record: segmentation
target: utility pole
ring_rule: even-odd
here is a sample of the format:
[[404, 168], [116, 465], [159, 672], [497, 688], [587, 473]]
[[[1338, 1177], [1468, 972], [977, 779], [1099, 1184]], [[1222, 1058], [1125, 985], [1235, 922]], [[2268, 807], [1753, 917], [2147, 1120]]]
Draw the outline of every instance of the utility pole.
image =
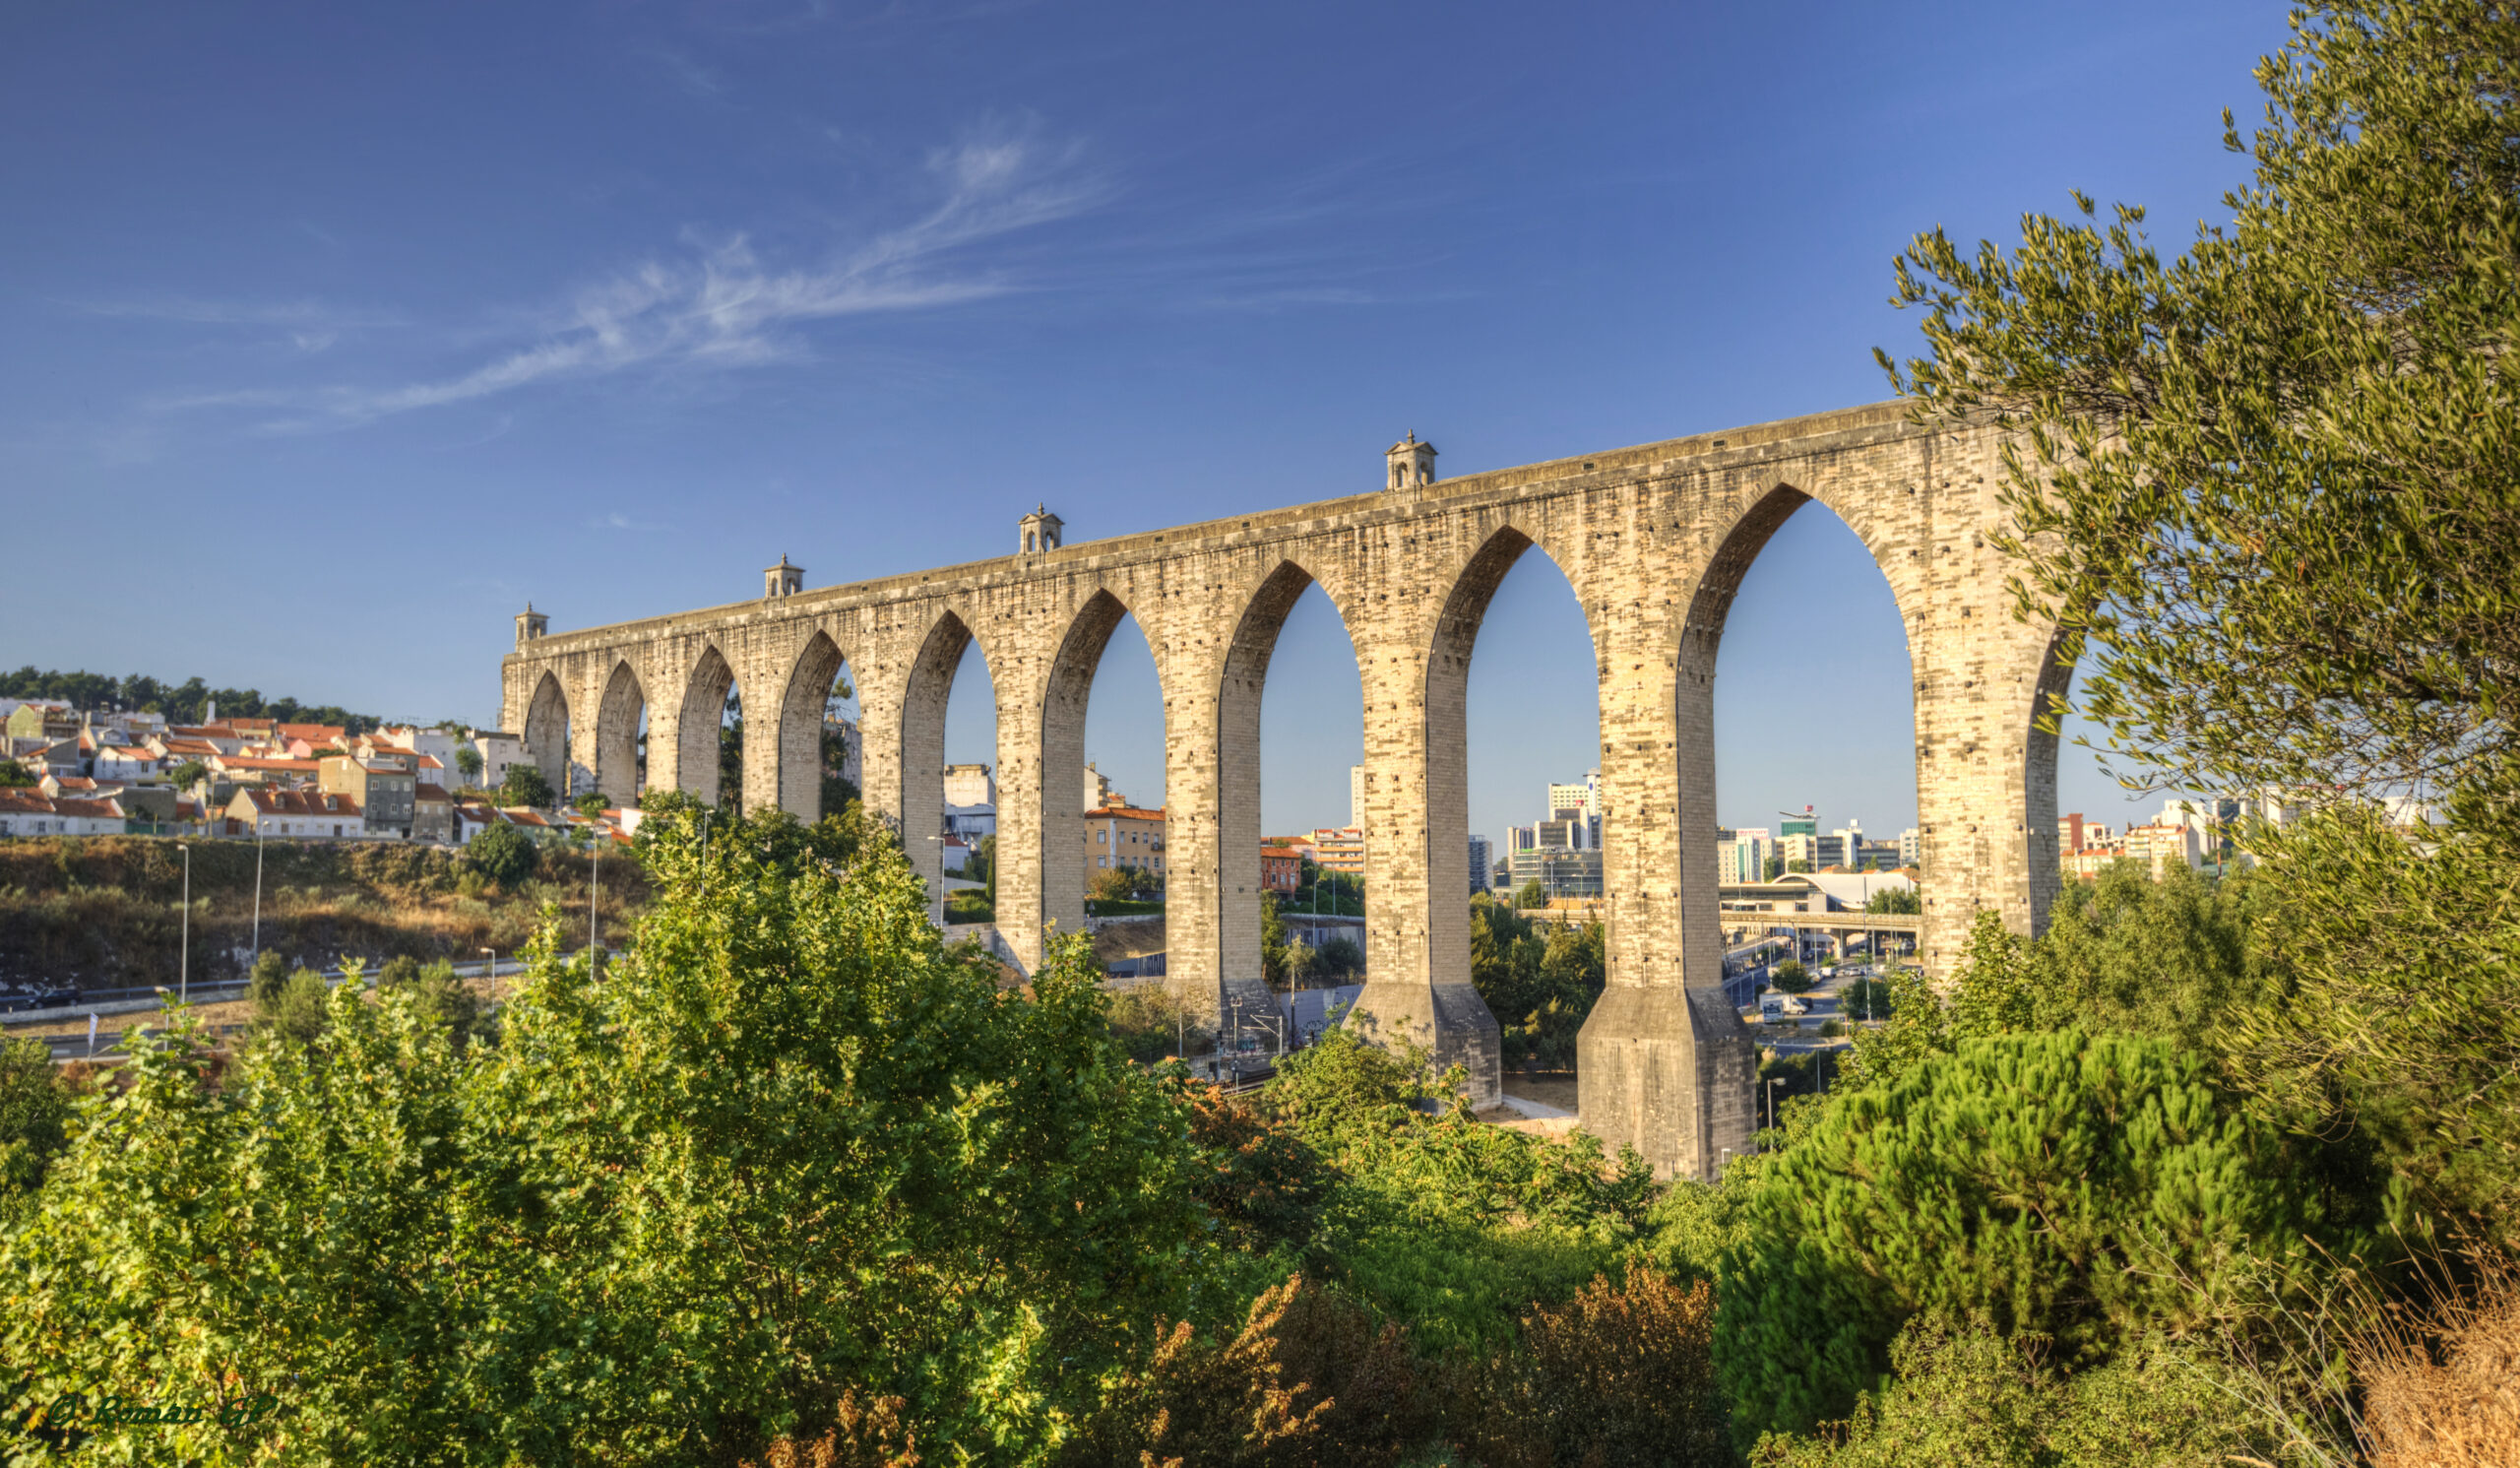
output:
[[258, 804], [256, 809], [257, 841], [257, 862], [256, 866], [252, 927], [252, 949], [255, 960], [259, 960], [259, 909], [263, 870], [264, 849], [264, 822]]
[[595, 823], [596, 833], [591, 872], [590, 921], [590, 960], [591, 972], [598, 963], [599, 950], [598, 940], [599, 866], [602, 844], [607, 838], [602, 834], [602, 823], [598, 820]]

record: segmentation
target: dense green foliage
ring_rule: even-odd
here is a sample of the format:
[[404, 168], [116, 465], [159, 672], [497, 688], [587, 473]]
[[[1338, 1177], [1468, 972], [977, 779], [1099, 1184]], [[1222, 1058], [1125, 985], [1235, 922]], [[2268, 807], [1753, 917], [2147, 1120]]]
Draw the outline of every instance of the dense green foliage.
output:
[[2143, 232], [2143, 211], [2121, 206], [2108, 223], [2079, 195], [2080, 219], [2029, 216], [2014, 251], [1965, 254], [1939, 231], [1920, 236], [1900, 267], [1900, 299], [1922, 307], [1930, 355], [1892, 375], [1922, 414], [1997, 413], [2026, 435], [2007, 479], [2022, 600], [2062, 616], [2068, 660], [2090, 649], [2077, 703], [2145, 777], [2184, 790], [2359, 789], [2424, 780], [2456, 783], [2510, 751], [2509, 698], [2520, 672], [2520, 632], [2507, 570], [2520, 550], [2520, 413], [2506, 346], [2520, 331], [2520, 157], [2510, 146], [2520, 83], [2520, 16], [2471, 0], [2343, 0], [2300, 13], [2293, 43], [2258, 69], [2268, 107], [2253, 136], [2227, 123], [2227, 146], [2253, 161], [2255, 178], [2226, 197], [2232, 217], [2166, 261]]
[[1527, 918], [1481, 893], [1471, 902], [1472, 980], [1500, 1024], [1503, 1062], [1510, 1067], [1532, 1060], [1546, 1068], [1564, 1068], [1573, 1064], [1576, 1036], [1606, 985], [1605, 933], [1601, 924], [1543, 924]]
[[1889, 915], [1917, 915], [1922, 913], [1922, 896], [1915, 887], [1886, 887], [1880, 891], [1869, 894], [1865, 901], [1864, 912]]
[[487, 879], [505, 887], [518, 886], [534, 874], [539, 862], [540, 852], [535, 842], [516, 827], [502, 824], [481, 832], [466, 846], [465, 855], [468, 864]]
[[2316, 1218], [2272, 1126], [2213, 1087], [2200, 1062], [2156, 1040], [2066, 1031], [1972, 1039], [1898, 1075], [1838, 1096], [1787, 1149], [1767, 1160], [1744, 1202], [1748, 1238], [1726, 1258], [1718, 1355], [1734, 1385], [1740, 1430], [1800, 1430], [1847, 1413], [1886, 1368], [1889, 1343], [1918, 1314], [1952, 1324], [1984, 1316], [2000, 1333], [2048, 1336], [2067, 1365], [2103, 1358], [2148, 1330], [2190, 1331], [2223, 1316], [2239, 1287], [2222, 1273], [2249, 1254], [2285, 1259]]
[[496, 796], [501, 806], [542, 809], [553, 808], [558, 802], [557, 794], [536, 766], [530, 764], [515, 764], [508, 767]]
[[32, 787], [39, 783], [37, 777], [21, 762], [15, 759], [0, 759], [0, 789]]
[[71, 1096], [56, 1076], [48, 1046], [39, 1040], [0, 1039], [0, 1223], [23, 1206], [40, 1184], [53, 1157], [66, 1146]]
[[1848, 1423], [1815, 1438], [1771, 1437], [1754, 1457], [1759, 1468], [1905, 1468], [1924, 1464], [1985, 1468], [2118, 1468], [2131, 1463], [2174, 1468], [2219, 1468], [2226, 1463], [2265, 1461], [2268, 1435], [2235, 1432], [2231, 1399], [2216, 1380], [2209, 1362], [2149, 1339], [2106, 1365], [2072, 1372], [2060, 1370], [2047, 1342], [2035, 1334], [2003, 1335], [1982, 1321], [1954, 1328], [1921, 1319], [1893, 1341], [1889, 1354], [1897, 1384], [1859, 1404]]
[[140, 673], [120, 678], [81, 671], [40, 671], [31, 665], [14, 671], [0, 671], [0, 697], [66, 701], [76, 708], [161, 713], [173, 724], [199, 724], [213, 702], [222, 717], [268, 718], [278, 722], [340, 726], [356, 734], [378, 728], [380, 719], [349, 713], [335, 706], [307, 706], [289, 698], [264, 699], [257, 689], [212, 689], [198, 676], [176, 686]]
[[[1928, 356], [1892, 373], [1922, 418], [1989, 416], [2019, 432], [2004, 489], [2020, 608], [2060, 619], [2062, 665], [2083, 661], [2076, 703], [2135, 782], [2281, 800], [2290, 822], [2226, 830], [2235, 872], [2216, 883], [2119, 868], [2066, 902], [2036, 943], [1981, 920], [1947, 1003], [1896, 973], [1892, 1023], [1858, 1037], [1854, 1065], [1827, 1103], [1798, 1109], [1785, 1150], [1742, 1168], [1703, 1212], [1731, 1259], [1723, 1329], [1743, 1343], [1736, 1429], [1854, 1412], [1846, 1430], [1764, 1444], [1775, 1464], [2355, 1461], [2356, 1339], [2421, 1279], [2459, 1278], [2449, 1241], [2507, 1250], [2520, 1210], [2520, 771], [2510, 734], [2520, 637], [2508, 567], [2520, 541], [2520, 413], [2507, 347], [2520, 321], [2520, 158], [2509, 146], [2520, 84], [2520, 14], [2464, 0], [2341, 1], [2297, 12], [2292, 44], [2260, 66], [2265, 120], [2226, 142], [2255, 167], [2220, 223], [2170, 259], [2144, 238], [2140, 210], [2026, 219], [2017, 250], [1921, 236], [1899, 268], [1901, 299], [1923, 308]], [[2043, 1090], [2104, 1117], [2135, 1105], [2159, 1116], [2115, 1139], [2079, 1138]], [[2059, 1196], [2060, 1162], [2107, 1181], [2087, 1199]], [[1810, 1224], [1791, 1245], [1760, 1238], [1758, 1218]], [[2398, 824], [2387, 801], [2412, 795], [2431, 803]], [[1938, 1253], [1920, 1274], [1899, 1250]]]
[[[1169, 1299], [1198, 1235], [1188, 1130], [1161, 1087], [1110, 1050], [1080, 944], [1065, 944], [1021, 1000], [997, 989], [992, 967], [942, 948], [907, 865], [837, 822], [813, 831], [774, 817], [652, 848], [668, 895], [600, 985], [544, 941], [493, 1046], [458, 1050], [413, 984], [336, 987], [317, 1039], [280, 1035], [248, 1052], [217, 1093], [203, 1084], [206, 1051], [189, 1022], [133, 1061], [131, 1085], [92, 1108], [1, 1266], [0, 1358], [33, 1373], [13, 1386], [19, 1409], [101, 1382], [199, 1394], [217, 1387], [284, 1392], [293, 1410], [249, 1434], [131, 1429], [103, 1435], [147, 1454], [174, 1450], [227, 1461], [260, 1443], [294, 1461], [453, 1460], [686, 1461], [764, 1442], [828, 1411], [851, 1385], [903, 1395], [951, 1442], [1039, 1448], [1099, 1392], [1099, 1373]], [[287, 1330], [264, 1323], [285, 1300]]]

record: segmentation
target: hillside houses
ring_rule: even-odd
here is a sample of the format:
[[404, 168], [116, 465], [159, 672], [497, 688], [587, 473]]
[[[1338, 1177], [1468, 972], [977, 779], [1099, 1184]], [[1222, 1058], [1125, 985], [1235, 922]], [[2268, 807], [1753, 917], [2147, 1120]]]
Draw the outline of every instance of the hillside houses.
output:
[[0, 700], [0, 751], [32, 785], [0, 786], [0, 835], [193, 834], [212, 838], [466, 843], [493, 825], [511, 825], [537, 842], [582, 843], [598, 837], [624, 842], [637, 825], [638, 811], [547, 811], [497, 807], [457, 774], [467, 752], [477, 755], [493, 789], [510, 765], [527, 762], [520, 740], [503, 732], [389, 726], [355, 735], [343, 726], [237, 717], [172, 725], [159, 715], [85, 712], [43, 700]]

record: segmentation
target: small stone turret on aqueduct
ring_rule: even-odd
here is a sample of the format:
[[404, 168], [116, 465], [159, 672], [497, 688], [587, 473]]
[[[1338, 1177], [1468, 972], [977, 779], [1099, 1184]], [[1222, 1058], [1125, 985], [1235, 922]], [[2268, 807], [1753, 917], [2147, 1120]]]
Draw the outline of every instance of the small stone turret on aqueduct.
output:
[[816, 818], [824, 699], [846, 655], [863, 713], [866, 804], [899, 820], [910, 860], [935, 881], [940, 828], [945, 697], [967, 642], [982, 644], [998, 705], [998, 925], [1023, 964], [1039, 961], [1043, 927], [1079, 927], [1086, 893], [1071, 853], [1087, 696], [1105, 639], [1132, 612], [1152, 648], [1166, 703], [1168, 982], [1206, 1007], [1261, 993], [1258, 749], [1262, 688], [1279, 629], [1299, 593], [1317, 581], [1345, 620], [1362, 674], [1369, 977], [1354, 1020], [1375, 1036], [1410, 1035], [1469, 1068], [1478, 1098], [1498, 1091], [1498, 1028], [1470, 984], [1464, 697], [1471, 650], [1490, 596], [1518, 556], [1537, 546], [1566, 574], [1588, 617], [1599, 667], [1608, 987], [1579, 1040], [1581, 1121], [1611, 1146], [1632, 1142], [1666, 1175], [1709, 1177], [1754, 1130], [1752, 1042], [1722, 993], [1711, 684], [1726, 614], [1745, 569], [1786, 515], [1816, 498], [1857, 532], [1889, 582], [1905, 625], [1914, 680], [1925, 962], [1937, 974], [1953, 961], [1980, 908], [2026, 933], [2042, 926], [2056, 888], [2054, 741], [2033, 727], [2047, 693], [2061, 686], [2050, 628], [2013, 619], [1993, 546], [2000, 436], [1986, 427], [1922, 427], [1884, 404], [1450, 479], [1433, 479], [1433, 449], [1412, 437], [1392, 448], [1380, 491], [1163, 531], [1065, 545], [1046, 509], [1024, 521], [1016, 554], [848, 586], [803, 590], [774, 567], [763, 600], [555, 635], [533, 613], [502, 667], [503, 710], [551, 780], [632, 797], [639, 717], [647, 714], [649, 784], [716, 798], [720, 709], [737, 685], [756, 735], [744, 744], [746, 800]]

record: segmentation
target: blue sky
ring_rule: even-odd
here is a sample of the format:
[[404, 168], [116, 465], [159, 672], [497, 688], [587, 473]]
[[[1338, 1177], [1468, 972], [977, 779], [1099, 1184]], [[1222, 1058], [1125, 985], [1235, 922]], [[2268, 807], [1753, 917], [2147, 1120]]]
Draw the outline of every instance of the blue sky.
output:
[[[1921, 227], [2011, 240], [2021, 211], [2063, 209], [2068, 188], [2145, 204], [2174, 245], [2239, 173], [2218, 143], [2221, 108], [2256, 111], [2250, 65], [2284, 37], [2280, 6], [2112, 5], [850, 5], [17, 6], [0, 15], [0, 479], [19, 548], [0, 587], [0, 662], [187, 677], [407, 716], [491, 719], [512, 615], [530, 596], [560, 630], [745, 597], [783, 551], [821, 585], [1002, 552], [1037, 499], [1082, 539], [1365, 490], [1386, 442], [1415, 429], [1460, 474], [1881, 399], [1871, 348], [1910, 346], [1913, 324], [1886, 305], [1892, 256]], [[1851, 535], [1815, 507], [1790, 521], [1743, 588], [1718, 669], [1718, 755], [1724, 819], [1761, 825], [1783, 804], [1894, 832], [1915, 813], [1904, 646], [1885, 587]], [[1581, 777], [1597, 738], [1585, 626], [1562, 577], [1535, 555], [1510, 577], [1480, 637], [1471, 686], [1474, 831], [1534, 819], [1544, 780]], [[1343, 631], [1316, 593], [1289, 628], [1264, 707], [1264, 820], [1275, 829], [1345, 820], [1358, 698]], [[1161, 793], [1160, 707], [1142, 638], [1115, 637], [1091, 707], [1088, 750], [1135, 798]], [[974, 659], [948, 716], [954, 758], [989, 758], [986, 682]], [[2065, 809], [2119, 806], [2086, 754], [2067, 754]]]

